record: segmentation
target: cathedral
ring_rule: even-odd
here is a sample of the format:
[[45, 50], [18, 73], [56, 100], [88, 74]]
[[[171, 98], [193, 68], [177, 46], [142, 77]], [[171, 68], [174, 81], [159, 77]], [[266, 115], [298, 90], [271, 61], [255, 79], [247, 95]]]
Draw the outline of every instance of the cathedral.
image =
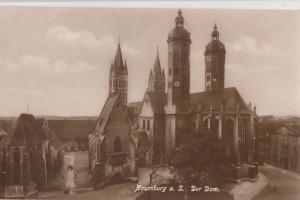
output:
[[[225, 46], [220, 40], [220, 34], [215, 23], [210, 40], [205, 48], [204, 56], [205, 70], [203, 74], [205, 82], [205, 91], [190, 93], [190, 46], [192, 42], [190, 32], [183, 27], [185, 20], [180, 9], [175, 19], [175, 26], [168, 35], [167, 39], [168, 49], [168, 60], [166, 74], [161, 65], [158, 50], [148, 81], [148, 86], [141, 102], [127, 103], [127, 94], [128, 90], [127, 83], [129, 74], [126, 62], [123, 61], [120, 44], [118, 46], [116, 56], [110, 70], [109, 89], [109, 96], [100, 115], [96, 128], [103, 126], [101, 137], [112, 137], [111, 145], [113, 150], [114, 142], [119, 137], [122, 144], [126, 143], [131, 145], [131, 151], [124, 151], [123, 154], [128, 152], [128, 156], [123, 160], [134, 175], [134, 168], [168, 162], [168, 155], [172, 149], [178, 145], [187, 134], [201, 130], [206, 129], [215, 134], [226, 142], [226, 152], [232, 157], [235, 178], [247, 177], [256, 170], [255, 134], [256, 112], [256, 107], [246, 103], [235, 87], [226, 88], [224, 84], [225, 78], [225, 60], [226, 50]], [[109, 115], [104, 120], [100, 116], [120, 107], [120, 117], [112, 117], [111, 123]], [[112, 124], [114, 120], [119, 120], [115, 127], [107, 129], [104, 127]], [[96, 131], [90, 137], [90, 147], [96, 135]], [[96, 142], [91, 152], [96, 152], [96, 146], [100, 144]], [[122, 123], [127, 125], [121, 129], [117, 130]], [[143, 162], [135, 163], [143, 158]]]

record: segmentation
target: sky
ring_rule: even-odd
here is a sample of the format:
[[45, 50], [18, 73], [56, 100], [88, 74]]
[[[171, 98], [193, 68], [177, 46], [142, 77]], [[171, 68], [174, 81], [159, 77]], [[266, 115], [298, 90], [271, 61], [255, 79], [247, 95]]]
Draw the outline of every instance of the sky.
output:
[[[110, 65], [114, 58], [119, 37], [124, 58], [127, 62], [129, 73], [129, 87], [128, 96], [129, 102], [142, 100], [147, 84], [149, 73], [154, 64], [157, 46], [159, 47], [159, 53], [162, 67], [167, 68], [167, 36], [175, 24], [174, 20], [178, 9], [75, 8], [35, 7], [5, 7], [1, 6], [0, 14], [0, 116], [16, 116], [23, 112], [29, 112], [35, 115], [75, 116], [84, 115], [99, 115], [108, 94], [108, 82]], [[300, 73], [299, 48], [300, 16], [298, 11], [252, 10], [190, 9], [183, 9], [183, 15], [185, 19], [185, 27], [191, 34], [191, 92], [204, 91], [204, 47], [210, 40], [210, 35], [216, 22], [220, 35], [220, 39], [225, 45], [226, 51], [225, 74], [225, 87], [236, 87], [246, 102], [251, 102], [256, 105], [258, 115], [300, 115]]]

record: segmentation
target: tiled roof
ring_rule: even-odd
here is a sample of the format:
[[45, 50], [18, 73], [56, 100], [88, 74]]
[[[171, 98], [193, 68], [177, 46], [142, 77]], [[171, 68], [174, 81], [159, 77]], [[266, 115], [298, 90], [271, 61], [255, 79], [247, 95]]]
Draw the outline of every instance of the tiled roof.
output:
[[48, 120], [49, 128], [50, 128], [50, 132], [53, 131], [58, 138], [88, 138], [88, 135], [92, 133], [96, 122], [95, 120]]
[[0, 145], [7, 146], [20, 146], [29, 145], [40, 144], [47, 139], [47, 137], [45, 133], [42, 129], [38, 122], [33, 115], [29, 114], [21, 114], [13, 123], [10, 128], [9, 128], [6, 136], [1, 140]]

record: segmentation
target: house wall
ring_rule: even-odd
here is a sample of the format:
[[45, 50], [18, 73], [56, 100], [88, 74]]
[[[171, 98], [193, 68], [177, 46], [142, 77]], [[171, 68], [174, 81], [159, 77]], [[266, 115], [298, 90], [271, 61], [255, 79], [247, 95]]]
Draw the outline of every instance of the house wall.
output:
[[290, 130], [287, 128], [283, 126], [270, 136], [270, 163], [275, 166], [293, 171], [298, 172], [300, 172], [300, 141], [298, 136]]
[[150, 103], [147, 99], [146, 101], [143, 101], [143, 103], [140, 115], [139, 116], [139, 129], [146, 131], [146, 133], [150, 143], [150, 149], [146, 152], [145, 165], [147, 166], [151, 166], [153, 163], [154, 143], [154, 140], [153, 135], [155, 134], [156, 130], [154, 130], [154, 124], [156, 123], [155, 121], [154, 114], [151, 107]]

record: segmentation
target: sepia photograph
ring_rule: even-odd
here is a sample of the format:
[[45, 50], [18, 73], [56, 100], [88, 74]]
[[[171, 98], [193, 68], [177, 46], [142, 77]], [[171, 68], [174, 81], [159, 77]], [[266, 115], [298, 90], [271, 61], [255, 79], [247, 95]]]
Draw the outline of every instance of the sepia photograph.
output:
[[28, 6], [0, 5], [0, 199], [161, 200], [300, 200], [300, 37], [300, 10], [284, 9], [267, 9], [186, 7], [182, 5], [167, 7], [106, 7], [86, 5], [68, 6], [41, 6], [32, 4]]

